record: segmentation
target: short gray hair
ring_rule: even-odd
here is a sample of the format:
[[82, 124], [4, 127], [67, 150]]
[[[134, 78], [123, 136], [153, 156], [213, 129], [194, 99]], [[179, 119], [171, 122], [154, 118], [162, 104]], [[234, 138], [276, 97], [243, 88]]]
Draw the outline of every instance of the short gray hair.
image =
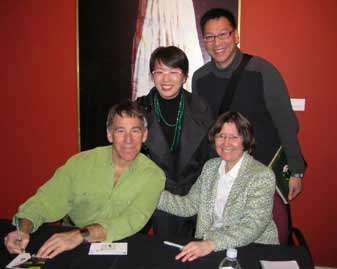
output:
[[144, 126], [144, 128], [147, 128], [147, 121], [145, 115], [145, 113], [141, 107], [136, 104], [138, 103], [133, 102], [130, 100], [125, 100], [111, 107], [108, 113], [106, 123], [106, 128], [110, 130], [112, 126], [113, 121], [116, 115], [117, 115], [121, 116], [126, 115], [130, 117], [135, 117], [139, 118], [142, 122]]

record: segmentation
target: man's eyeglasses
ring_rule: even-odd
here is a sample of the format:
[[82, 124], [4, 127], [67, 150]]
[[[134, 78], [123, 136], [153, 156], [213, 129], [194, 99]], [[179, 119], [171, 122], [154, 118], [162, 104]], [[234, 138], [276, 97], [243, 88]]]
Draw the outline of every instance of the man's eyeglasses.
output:
[[118, 127], [113, 129], [113, 132], [115, 136], [122, 137], [126, 135], [127, 134], [131, 134], [133, 136], [138, 136], [142, 135], [143, 132], [141, 128], [137, 127], [133, 127], [130, 131], [128, 131], [124, 128], [123, 128]]
[[217, 37], [219, 40], [223, 40], [228, 39], [235, 30], [230, 30], [232, 31], [225, 31], [220, 33], [216, 35], [212, 35], [208, 34], [203, 37], [203, 40], [206, 42], [211, 43], [209, 42], [214, 42]]
[[178, 78], [182, 73], [182, 71], [176, 70], [170, 70], [166, 71], [160, 70], [155, 70], [153, 71], [152, 72], [153, 76], [157, 78], [162, 78], [165, 74], [168, 75], [173, 78]]

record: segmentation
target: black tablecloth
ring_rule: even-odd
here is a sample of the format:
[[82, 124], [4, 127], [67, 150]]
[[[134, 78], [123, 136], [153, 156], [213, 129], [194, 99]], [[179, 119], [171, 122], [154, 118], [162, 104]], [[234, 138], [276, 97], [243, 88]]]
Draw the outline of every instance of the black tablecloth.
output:
[[[73, 250], [65, 252], [50, 260], [45, 264], [43, 268], [50, 269], [75, 269], [79, 268], [84, 269], [88, 268], [111, 269], [194, 269], [217, 269], [220, 262], [225, 256], [225, 251], [215, 252], [191, 262], [181, 262], [174, 259], [179, 250], [176, 248], [164, 245], [162, 239], [141, 234], [138, 234], [121, 241], [128, 242], [128, 256], [88, 256], [90, 244], [82, 245]], [[252, 244], [248, 246], [238, 248], [238, 259], [242, 269], [256, 269], [261, 268], [259, 260], [275, 260], [279, 261], [286, 260], [296, 260], [301, 268], [309, 269], [313, 268], [311, 259], [306, 249], [300, 247], [280, 246], [256, 244]], [[35, 233], [31, 237], [30, 243], [26, 250], [27, 252], [36, 253], [38, 249], [48, 237], [54, 233], [72, 229], [59, 226], [44, 225]], [[9, 231], [15, 229], [8, 220], [0, 220], [0, 268], [4, 268], [15, 256], [8, 253], [3, 244], [3, 238]], [[176, 239], [172, 238], [170, 241], [182, 244], [189, 242], [191, 239]]]

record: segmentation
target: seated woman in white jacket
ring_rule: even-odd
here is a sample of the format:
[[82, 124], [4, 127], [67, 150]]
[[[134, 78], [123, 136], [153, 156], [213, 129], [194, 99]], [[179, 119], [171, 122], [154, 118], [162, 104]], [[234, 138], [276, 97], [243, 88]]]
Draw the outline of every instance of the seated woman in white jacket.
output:
[[178, 196], [165, 191], [161, 194], [158, 209], [180, 216], [188, 217], [198, 213], [195, 237], [203, 240], [190, 242], [184, 246], [176, 258], [185, 261], [191, 261], [199, 257], [204, 256], [212, 252], [247, 245], [251, 243], [278, 244], [278, 236], [275, 224], [272, 218], [273, 199], [275, 190], [275, 178], [273, 172], [263, 164], [253, 159], [248, 153], [254, 143], [252, 128], [248, 120], [239, 113], [235, 112], [228, 112], [219, 116], [209, 133], [209, 138], [214, 144], [217, 153], [220, 157], [212, 159], [205, 163], [201, 174], [186, 196]]

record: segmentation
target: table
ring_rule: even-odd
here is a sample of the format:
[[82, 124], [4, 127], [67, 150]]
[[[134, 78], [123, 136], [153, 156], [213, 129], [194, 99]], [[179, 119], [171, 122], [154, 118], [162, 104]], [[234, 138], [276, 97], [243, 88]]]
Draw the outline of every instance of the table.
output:
[[[170, 246], [164, 245], [162, 239], [155, 236], [150, 236], [143, 234], [137, 234], [126, 239], [120, 242], [128, 242], [128, 256], [88, 256], [90, 244], [83, 244], [73, 250], [65, 252], [50, 260], [45, 264], [43, 268], [48, 269], [75, 269], [79, 268], [84, 269], [88, 268], [111, 269], [213, 269], [217, 269], [220, 262], [225, 256], [225, 251], [215, 252], [191, 262], [185, 262], [175, 261], [174, 257], [178, 253], [178, 249]], [[296, 260], [301, 268], [309, 269], [314, 268], [309, 254], [305, 248], [301, 247], [274, 245], [251, 244], [247, 246], [238, 248], [238, 259], [242, 269], [256, 269], [261, 268], [258, 260]], [[37, 232], [32, 235], [30, 243], [26, 252], [35, 253], [45, 240], [55, 233], [68, 230], [73, 228], [51, 225], [43, 225]], [[4, 268], [15, 256], [8, 253], [3, 244], [3, 239], [6, 234], [14, 229], [9, 220], [0, 220], [0, 268]], [[176, 239], [172, 238], [167, 240], [182, 244], [188, 243], [191, 239]]]

